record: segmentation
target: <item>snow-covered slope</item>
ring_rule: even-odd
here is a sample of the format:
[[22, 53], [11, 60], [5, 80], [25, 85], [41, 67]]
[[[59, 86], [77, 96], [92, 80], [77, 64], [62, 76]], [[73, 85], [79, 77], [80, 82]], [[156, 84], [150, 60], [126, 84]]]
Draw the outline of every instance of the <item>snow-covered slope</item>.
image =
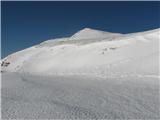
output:
[[3, 71], [18, 72], [22, 72], [42, 74], [42, 73], [47, 74], [73, 74], [71, 73], [78, 74], [102, 74], [106, 75], [107, 73], [112, 74], [158, 74], [158, 65], [159, 49], [159, 45], [160, 29], [153, 30], [144, 32], [129, 34], [117, 34], [105, 32], [94, 30], [86, 28], [71, 36], [72, 37], [46, 41], [40, 44], [24, 50], [15, 53], [10, 55], [3, 59], [3, 62], [9, 64], [1, 66]]
[[129, 76], [113, 78], [106, 78], [79, 76], [73, 75], [75, 76], [53, 76], [49, 77], [40, 75], [41, 76], [31, 76], [27, 74], [5, 73], [2, 76], [2, 117], [4, 120], [9, 119], [59, 119], [71, 120], [80, 119], [78, 120], [86, 119], [90, 119], [95, 120], [99, 119], [112, 120], [136, 120], [134, 119], [143, 120], [159, 120], [159, 107], [160, 109], [159, 100], [159, 80], [151, 76]]
[[1, 103], [2, 111], [2, 119], [80, 119], [84, 119], [129, 120], [134, 119], [145, 120], [156, 120], [160, 119], [159, 108], [160, 108], [159, 99], [159, 58], [160, 56], [159, 51], [160, 29], [137, 33], [127, 34], [119, 34], [109, 33], [93, 30], [87, 28], [68, 38], [62, 38], [53, 40], [49, 40], [32, 47], [26, 49], [15, 53], [8, 56], [2, 60], [2, 71], [8, 71], [6, 72], [2, 72], [2, 86], [1, 91], [2, 105]]

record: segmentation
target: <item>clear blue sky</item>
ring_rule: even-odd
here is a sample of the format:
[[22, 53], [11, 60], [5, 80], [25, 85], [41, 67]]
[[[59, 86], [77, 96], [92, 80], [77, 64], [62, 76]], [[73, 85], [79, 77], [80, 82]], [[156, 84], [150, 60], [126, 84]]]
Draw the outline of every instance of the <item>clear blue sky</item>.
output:
[[160, 2], [54, 2], [56, 1], [48, 2], [26, 2], [22, 1], [20, 2], [2, 2], [2, 34], [2, 58], [14, 52], [31, 46], [39, 43], [48, 39], [69, 36], [81, 29], [85, 27], [89, 27], [92, 28], [111, 32], [128, 33], [148, 30], [158, 28], [160, 27]]

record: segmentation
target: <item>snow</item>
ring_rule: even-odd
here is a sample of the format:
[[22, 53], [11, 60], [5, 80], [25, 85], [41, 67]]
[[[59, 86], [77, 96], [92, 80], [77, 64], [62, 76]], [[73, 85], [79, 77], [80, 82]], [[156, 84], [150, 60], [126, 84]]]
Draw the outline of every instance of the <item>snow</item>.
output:
[[28, 48], [10, 55], [3, 59], [2, 61], [10, 64], [7, 66], [2, 66], [2, 118], [7, 119], [77, 119], [159, 119], [159, 77], [160, 79], [159, 70], [159, 47], [160, 29], [157, 29], [143, 32], [128, 34], [122, 34], [106, 32], [86, 28], [79, 31], [70, 37], [44, 41], [38, 45]]
[[[116, 63], [118, 66], [124, 62], [127, 64], [134, 63], [136, 61], [138, 65], [138, 58], [140, 61], [147, 56], [146, 60], [150, 58], [154, 54], [159, 56], [159, 49], [158, 51], [159, 43], [159, 28], [158, 30], [150, 31], [139, 33], [129, 34], [118, 37], [115, 40], [115, 36], [112, 40], [105, 39], [101, 41], [97, 38], [94, 42], [90, 39], [84, 39], [90, 43], [81, 44], [85, 41], [83, 40], [72, 40], [72, 42], [66, 38], [47, 41], [38, 45], [32, 47], [16, 53], [4, 58], [4, 60], [12, 64], [6, 67], [2, 67], [2, 70], [6, 71], [17, 72], [22, 72], [33, 73], [35, 72], [41, 74], [54, 74], [58, 72], [67, 72], [65, 71], [74, 72], [80, 72], [76, 70], [80, 70], [86, 73], [88, 69], [93, 68], [91, 69], [106, 65], [105, 67], [99, 68], [100, 70], [108, 68], [110, 66], [115, 66]], [[103, 32], [95, 30], [91, 30], [87, 28], [83, 30], [70, 37], [86, 37], [85, 35], [90, 33], [105, 34]], [[136, 70], [138, 70], [134, 66], [130, 67]], [[150, 61], [147, 65], [152, 64], [152, 61]], [[115, 70], [112, 71], [115, 72]]]
[[120, 77], [114, 78], [105, 78], [73, 75], [67, 76], [53, 76], [49, 77], [43, 76], [32, 76], [25, 74], [16, 74], [4, 73], [2, 76], [2, 118], [7, 119], [158, 119], [159, 115], [159, 83], [159, 79], [152, 77], [144, 77], [128, 76], [121, 78]]
[[85, 28], [81, 30], [76, 33], [72, 36], [69, 38], [72, 39], [78, 40], [83, 39], [92, 39], [99, 38], [97, 39], [107, 38], [119, 36], [122, 34], [117, 33], [103, 32], [105, 31], [96, 30], [88, 28]]

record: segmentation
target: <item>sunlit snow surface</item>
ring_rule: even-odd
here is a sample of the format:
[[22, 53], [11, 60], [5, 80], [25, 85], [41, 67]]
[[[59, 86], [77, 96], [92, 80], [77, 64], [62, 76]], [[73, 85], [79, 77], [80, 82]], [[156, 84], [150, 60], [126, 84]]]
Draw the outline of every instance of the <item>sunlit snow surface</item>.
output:
[[13, 74], [5, 73], [2, 77], [2, 118], [23, 119], [50, 119], [48, 118], [57, 119], [120, 119], [158, 119], [159, 111], [159, 82], [158, 78], [154, 77], [147, 77], [129, 76], [113, 78], [104, 78], [84, 76], [54, 76], [50, 77], [36, 76], [31, 76], [19, 74]]
[[40, 44], [8, 56], [1, 61], [10, 64], [7, 66], [2, 66], [2, 112], [2, 118], [5, 119], [114, 119], [160, 119], [159, 112], [160, 105], [159, 96], [159, 82], [160, 78], [159, 71], [159, 58], [160, 56], [159, 51], [160, 29], [144, 32], [122, 35], [124, 34], [110, 33], [87, 28], [78, 32], [69, 38], [65, 38], [46, 41]]

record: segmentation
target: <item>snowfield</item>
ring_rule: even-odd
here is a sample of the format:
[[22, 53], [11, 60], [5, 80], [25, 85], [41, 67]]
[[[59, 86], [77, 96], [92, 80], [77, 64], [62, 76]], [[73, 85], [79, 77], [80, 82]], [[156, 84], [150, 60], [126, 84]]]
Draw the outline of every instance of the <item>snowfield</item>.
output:
[[59, 119], [159, 119], [159, 79], [154, 77], [145, 77], [132, 76], [120, 78], [104, 78], [72, 75], [68, 76], [54, 76], [50, 77], [42, 76], [33, 76], [17, 74], [12, 74], [6, 73], [2, 75], [2, 118], [9, 119]]
[[159, 98], [160, 94], [159, 87], [160, 83], [159, 82], [160, 78], [159, 71], [159, 58], [160, 56], [159, 51], [160, 29], [143, 32], [128, 34], [123, 34], [106, 32], [86, 28], [67, 38], [63, 38], [45, 41], [37, 45], [15, 53], [8, 56], [1, 61], [2, 87], [1, 91], [2, 105], [2, 118], [5, 119], [114, 119], [152, 119], [150, 120], [160, 119], [160, 102]]

